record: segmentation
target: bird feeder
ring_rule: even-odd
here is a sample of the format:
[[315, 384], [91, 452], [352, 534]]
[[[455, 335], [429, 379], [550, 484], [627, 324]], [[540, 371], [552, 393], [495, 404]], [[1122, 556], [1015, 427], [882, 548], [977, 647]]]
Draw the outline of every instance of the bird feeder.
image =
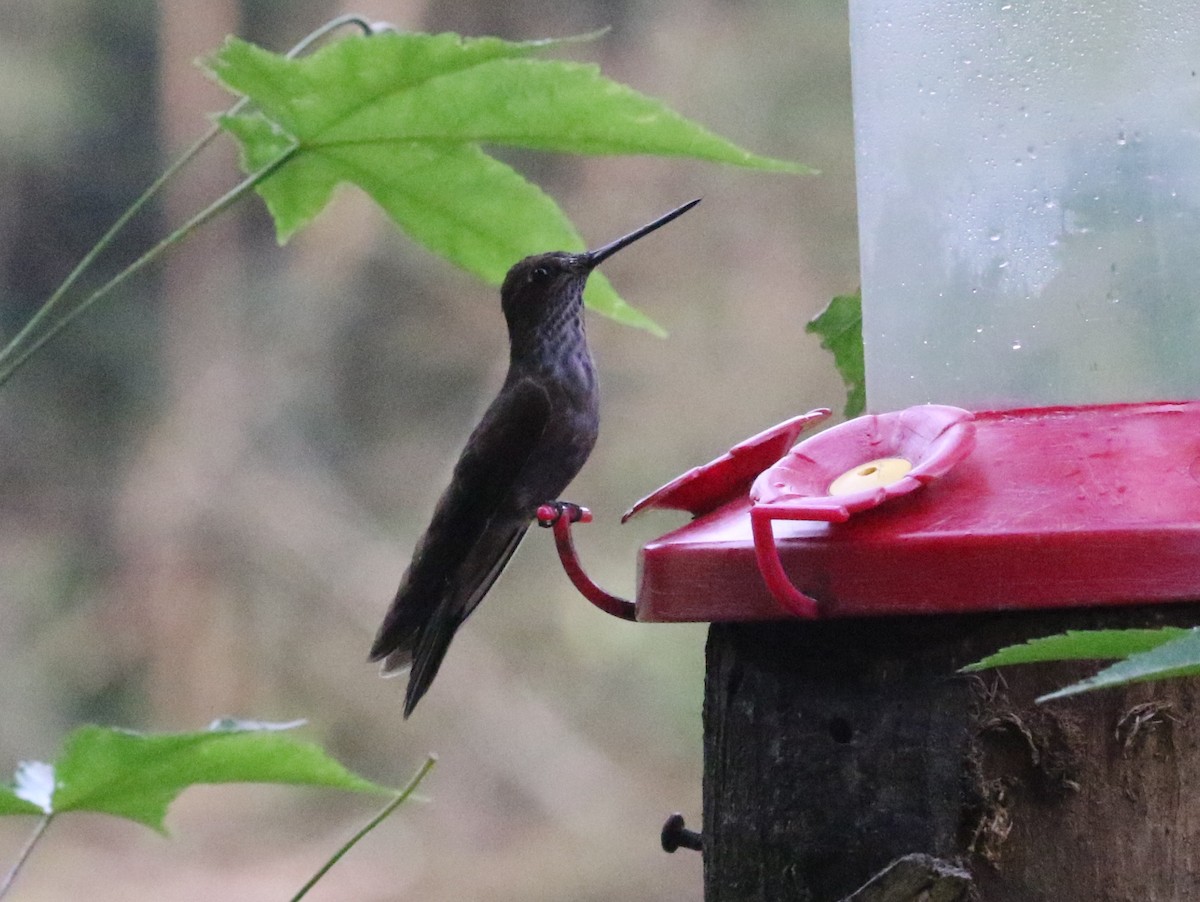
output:
[[[1182, 851], [1200, 839], [1200, 809], [1189, 784], [1200, 771], [1200, 727], [1188, 719], [1200, 700], [1189, 684], [1121, 691], [1052, 707], [1031, 700], [1079, 674], [1069, 666], [1006, 673], [1007, 682], [955, 676], [958, 669], [1003, 645], [1070, 629], [1200, 622], [1200, 216], [1200, 21], [1182, 0], [1054, 3], [1043, 0], [850, 0], [868, 415], [795, 441], [829, 413], [816, 410], [755, 436], [637, 502], [627, 516], [652, 508], [683, 509], [694, 519], [642, 548], [635, 600], [606, 599], [609, 612], [641, 621], [710, 621], [705, 721], [704, 851], [707, 900], [841, 900], [898, 857], [914, 852], [965, 865], [983, 900], [1200, 897]], [[574, 511], [544, 511], [577, 586], [591, 590], [568, 545]], [[1128, 726], [1153, 709], [1133, 741]]]

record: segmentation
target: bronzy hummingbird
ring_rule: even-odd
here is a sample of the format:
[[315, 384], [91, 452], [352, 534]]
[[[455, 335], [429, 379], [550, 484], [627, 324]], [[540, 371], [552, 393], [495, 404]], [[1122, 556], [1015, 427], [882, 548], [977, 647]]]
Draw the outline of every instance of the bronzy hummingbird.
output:
[[590, 253], [551, 252], [527, 257], [509, 269], [501, 289], [501, 303], [509, 334], [510, 364], [503, 385], [467, 441], [426, 531], [418, 542], [411, 561], [370, 650], [371, 661], [383, 660], [384, 673], [411, 667], [403, 714], [408, 717], [435, 677], [456, 630], [481, 601], [511, 557], [542, 504], [555, 501], [584, 464], [596, 441], [599, 423], [599, 399], [593, 362], [585, 336], [582, 295], [589, 275], [604, 259], [696, 206], [698, 198]]

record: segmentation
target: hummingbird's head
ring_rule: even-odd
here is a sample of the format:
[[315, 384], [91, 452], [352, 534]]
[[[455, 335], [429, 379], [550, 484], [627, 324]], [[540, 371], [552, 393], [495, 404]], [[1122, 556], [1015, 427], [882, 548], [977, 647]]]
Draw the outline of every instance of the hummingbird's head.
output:
[[582, 302], [582, 293], [588, 277], [594, 266], [586, 253], [551, 252], [526, 257], [511, 268], [504, 281], [501, 292], [503, 312], [511, 330], [523, 327], [534, 327], [560, 319], [565, 314], [577, 311]]
[[511, 268], [507, 274], [501, 290], [503, 311], [512, 335], [519, 331], [552, 329], [566, 317], [577, 316], [582, 304], [582, 294], [588, 277], [594, 268], [613, 254], [676, 218], [700, 202], [696, 199], [595, 250], [581, 253], [551, 252], [526, 257]]

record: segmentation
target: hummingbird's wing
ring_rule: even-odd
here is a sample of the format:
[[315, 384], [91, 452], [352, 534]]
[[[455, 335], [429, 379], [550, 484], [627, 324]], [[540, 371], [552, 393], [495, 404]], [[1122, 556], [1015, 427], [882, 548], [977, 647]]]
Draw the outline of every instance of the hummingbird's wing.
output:
[[531, 512], [520, 510], [516, 500], [519, 477], [542, 437], [550, 418], [551, 404], [545, 389], [531, 379], [506, 384], [470, 437], [456, 465], [450, 483], [437, 505], [430, 525], [418, 543], [411, 562], [372, 647], [370, 660], [384, 660], [384, 671], [399, 670], [412, 663], [405, 707], [406, 717], [433, 680], [456, 629], [487, 592], [512, 555], [530, 523]]
[[[501, 524], [491, 523], [485, 541], [472, 550], [476, 566], [464, 565], [464, 576], [460, 589], [470, 589], [470, 594], [462, 599], [458, 592], [452, 593], [453, 602], [438, 605], [419, 633], [405, 697], [404, 716], [408, 717], [428, 689], [437, 673], [457, 629], [482, 599], [508, 562], [530, 525], [530, 520], [522, 518], [517, 519], [510, 516]], [[484, 572], [477, 566], [491, 562]]]

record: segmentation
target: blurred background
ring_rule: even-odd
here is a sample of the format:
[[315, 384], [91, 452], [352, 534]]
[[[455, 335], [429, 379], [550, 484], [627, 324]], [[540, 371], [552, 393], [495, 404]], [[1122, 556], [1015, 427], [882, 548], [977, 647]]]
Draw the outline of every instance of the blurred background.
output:
[[[417, 247], [349, 188], [323, 217], [281, 250], [256, 198], [214, 223], [66, 332], [0, 393], [0, 774], [27, 758], [52, 760], [65, 733], [84, 721], [149, 730], [201, 729], [217, 716], [310, 721], [303, 733], [373, 780], [400, 786], [432, 750], [441, 761], [423, 789], [429, 801], [404, 808], [341, 862], [308, 898], [316, 900], [628, 900], [701, 898], [701, 856], [660, 851], [658, 829], [674, 809], [700, 825], [704, 625], [628, 625], [597, 612], [571, 590], [546, 533], [535, 530], [486, 602], [460, 632], [435, 685], [409, 722], [401, 720], [403, 680], [383, 680], [365, 658], [372, 636], [465, 437], [502, 377], [507, 346], [496, 292]], [[407, 29], [534, 39], [613, 27], [605, 39], [566, 50], [752, 150], [821, 168], [820, 177], [786, 177], [676, 160], [503, 155], [555, 197], [593, 247], [696, 195], [702, 207], [605, 266], [617, 289], [671, 332], [665, 341], [592, 316], [588, 326], [602, 381], [602, 438], [567, 497], [593, 508], [597, 521], [577, 534], [587, 568], [611, 592], [632, 594], [639, 545], [683, 522], [680, 516], [653, 513], [620, 528], [618, 515], [646, 492], [757, 431], [814, 406], [841, 408], [845, 395], [830, 360], [803, 326], [832, 296], [857, 286], [847, 24], [844, 0], [572, 0], [331, 3], [326, 0], [4, 0], [0, 7], [0, 326], [11, 336], [123, 209], [230, 101], [192, 63], [233, 32], [282, 52], [328, 17], [353, 10]], [[249, 900], [289, 898], [328, 855], [378, 808], [379, 800], [308, 789], [205, 787], [189, 790], [169, 813], [170, 840], [117, 820], [76, 815], [55, 823], [12, 894], [13, 900]], [[134, 224], [89, 279], [93, 286], [239, 178], [225, 139]], [[0, 824], [0, 869], [8, 868], [34, 823], [13, 817]]]

